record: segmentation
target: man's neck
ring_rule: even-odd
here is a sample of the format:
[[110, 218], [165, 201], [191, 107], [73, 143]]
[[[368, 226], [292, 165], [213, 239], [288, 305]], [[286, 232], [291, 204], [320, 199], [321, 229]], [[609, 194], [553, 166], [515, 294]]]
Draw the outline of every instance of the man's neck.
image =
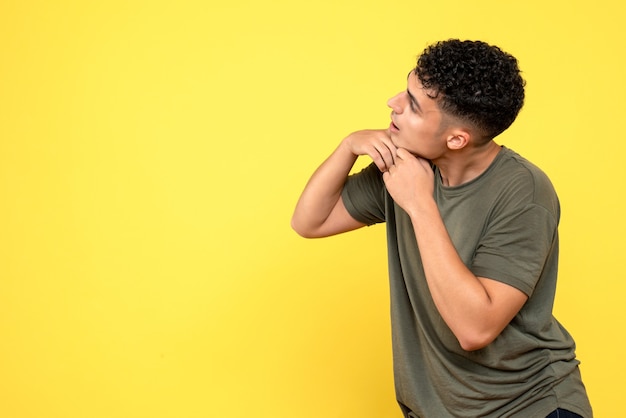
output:
[[449, 187], [459, 186], [472, 180], [484, 172], [491, 164], [499, 153], [501, 147], [492, 140], [480, 147], [464, 148], [458, 151], [452, 152], [433, 162], [439, 168], [443, 185]]

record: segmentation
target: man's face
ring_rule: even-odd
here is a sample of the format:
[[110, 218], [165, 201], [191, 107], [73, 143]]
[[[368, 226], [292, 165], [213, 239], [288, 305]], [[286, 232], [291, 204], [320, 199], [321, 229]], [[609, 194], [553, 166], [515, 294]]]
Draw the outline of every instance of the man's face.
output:
[[420, 157], [431, 160], [438, 158], [447, 150], [445, 136], [447, 129], [443, 114], [439, 108], [437, 101], [428, 96], [414, 71], [409, 74], [407, 81], [407, 90], [399, 93], [388, 101], [388, 105], [392, 110], [391, 117], [392, 121], [389, 128], [390, 135], [393, 143], [399, 148], [403, 148]]

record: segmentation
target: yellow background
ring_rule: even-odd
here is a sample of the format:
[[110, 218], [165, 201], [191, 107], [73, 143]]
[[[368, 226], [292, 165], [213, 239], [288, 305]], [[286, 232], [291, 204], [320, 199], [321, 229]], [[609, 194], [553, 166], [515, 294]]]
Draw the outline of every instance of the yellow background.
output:
[[0, 417], [88, 418], [399, 417], [392, 385], [384, 228], [375, 227], [324, 240], [304, 241], [289, 229], [290, 213], [308, 176], [346, 134], [360, 128], [386, 127], [390, 116], [385, 100], [403, 88], [416, 55], [429, 43], [451, 37], [483, 39], [517, 55], [528, 83], [526, 105], [513, 127], [498, 140], [540, 165], [551, 177], [560, 195], [563, 211], [561, 273], [555, 313], [577, 340], [581, 367], [597, 417], [615, 417], [623, 413], [626, 365], [623, 359], [626, 285], [624, 281], [625, 145], [623, 127], [626, 104], [624, 37], [625, 5], [620, 1], [422, 1], [324, 0], [306, 3], [288, 0], [175, 1], [1, 1], [0, 10]]

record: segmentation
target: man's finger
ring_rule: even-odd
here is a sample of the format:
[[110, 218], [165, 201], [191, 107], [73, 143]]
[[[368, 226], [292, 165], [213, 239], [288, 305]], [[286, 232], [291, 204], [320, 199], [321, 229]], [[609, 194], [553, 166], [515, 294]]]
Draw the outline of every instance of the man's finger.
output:
[[403, 148], [398, 148], [396, 154], [399, 159], [408, 159], [412, 157], [414, 158], [413, 154], [412, 154], [407, 150]]

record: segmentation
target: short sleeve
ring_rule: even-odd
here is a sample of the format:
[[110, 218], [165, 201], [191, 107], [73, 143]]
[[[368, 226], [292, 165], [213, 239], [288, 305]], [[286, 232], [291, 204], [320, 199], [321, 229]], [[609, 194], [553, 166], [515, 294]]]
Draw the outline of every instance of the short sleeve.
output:
[[531, 296], [548, 260], [554, 252], [558, 252], [558, 244], [557, 221], [552, 213], [543, 206], [533, 203], [517, 209], [506, 211], [493, 219], [481, 241], [476, 251], [472, 266], [472, 270], [475, 275], [501, 281], [517, 288], [527, 295]]
[[342, 200], [347, 210], [353, 218], [360, 222], [370, 225], [383, 222], [385, 221], [385, 199], [386, 191], [380, 170], [372, 163], [357, 174], [349, 176], [342, 191]]

